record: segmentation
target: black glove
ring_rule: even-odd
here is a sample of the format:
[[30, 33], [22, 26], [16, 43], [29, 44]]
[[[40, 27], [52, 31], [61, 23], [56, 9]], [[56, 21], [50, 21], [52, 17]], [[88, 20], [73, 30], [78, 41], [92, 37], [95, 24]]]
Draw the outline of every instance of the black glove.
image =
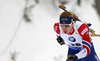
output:
[[64, 40], [60, 37], [62, 36], [57, 36], [57, 39], [56, 39], [60, 45], [61, 45], [65, 44]]
[[78, 59], [79, 58], [75, 55], [68, 55], [71, 57], [67, 57], [69, 58], [65, 61], [74, 61]]

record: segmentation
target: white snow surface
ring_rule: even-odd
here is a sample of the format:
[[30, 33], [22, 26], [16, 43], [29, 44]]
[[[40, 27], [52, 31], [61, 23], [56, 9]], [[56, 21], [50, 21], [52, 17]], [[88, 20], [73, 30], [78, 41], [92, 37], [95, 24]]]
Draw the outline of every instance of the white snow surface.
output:
[[[53, 29], [54, 22], [55, 23], [59, 21], [59, 16], [61, 12], [64, 12], [60, 9], [55, 10], [54, 8], [55, 8], [52, 4], [52, 0], [40, 0], [40, 2], [38, 4], [34, 3], [34, 7], [31, 11], [31, 15], [30, 17], [32, 21], [28, 23], [23, 19], [23, 15], [25, 6], [25, 0], [0, 0], [0, 61], [11, 61], [11, 54], [15, 52], [16, 56], [15, 57], [16, 61], [65, 61], [67, 56], [67, 51], [68, 46], [64, 45], [63, 46], [59, 45], [57, 41], [56, 40], [56, 34]], [[96, 11], [92, 6], [94, 3], [95, 5], [94, 0], [82, 0], [81, 5], [82, 6], [78, 6], [75, 2], [77, 1], [75, 0], [74, 1], [70, 0], [68, 4], [64, 5], [66, 6], [68, 11], [75, 13], [79, 18], [80, 19], [83, 21], [92, 23], [92, 24], [91, 28], [94, 29], [97, 34], [100, 34], [100, 21]], [[100, 37], [92, 37], [95, 49], [98, 56], [100, 59], [100, 49], [99, 45]], [[58, 4], [57, 2], [57, 8], [60, 4], [60, 3]], [[31, 1], [30, 5], [32, 3], [32, 0], [29, 1]], [[43, 2], [44, 1], [46, 2]]]

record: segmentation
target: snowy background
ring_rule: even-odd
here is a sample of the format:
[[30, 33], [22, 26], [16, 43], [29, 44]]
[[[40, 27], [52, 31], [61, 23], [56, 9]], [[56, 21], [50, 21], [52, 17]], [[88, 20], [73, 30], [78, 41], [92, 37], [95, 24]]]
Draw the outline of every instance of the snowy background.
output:
[[[23, 17], [25, 11], [24, 10], [26, 6], [26, 1], [24, 0], [0, 0], [0, 61], [65, 61], [67, 56], [67, 50], [68, 46], [64, 45], [62, 46], [57, 43], [56, 38], [56, 34], [53, 29], [53, 27], [54, 23], [59, 21], [59, 16], [63, 11], [57, 7], [61, 4], [56, 0], [39, 0], [39, 1], [38, 5], [35, 1], [37, 0], [29, 0], [27, 6], [28, 7], [30, 7], [32, 4], [32, 7], [29, 12], [29, 19], [30, 17], [31, 21], [27, 22]], [[66, 2], [69, 2], [64, 6], [68, 7], [66, 9], [71, 12], [75, 13], [81, 20], [87, 22], [92, 23], [92, 24], [91, 28], [94, 29], [97, 34], [100, 34], [100, 20], [95, 8], [91, 5], [95, 4], [94, 0], [82, 0], [81, 2], [81, 6], [77, 5], [76, 0], [71, 0]], [[92, 37], [95, 49], [99, 58], [100, 58], [100, 43], [97, 42], [100, 42], [100, 37]]]

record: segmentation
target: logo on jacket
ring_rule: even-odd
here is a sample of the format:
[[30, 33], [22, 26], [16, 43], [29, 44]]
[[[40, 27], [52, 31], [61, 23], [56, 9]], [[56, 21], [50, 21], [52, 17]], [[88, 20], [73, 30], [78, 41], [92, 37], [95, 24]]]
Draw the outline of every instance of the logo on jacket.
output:
[[72, 42], [75, 42], [77, 40], [73, 37], [69, 37], [68, 39]]

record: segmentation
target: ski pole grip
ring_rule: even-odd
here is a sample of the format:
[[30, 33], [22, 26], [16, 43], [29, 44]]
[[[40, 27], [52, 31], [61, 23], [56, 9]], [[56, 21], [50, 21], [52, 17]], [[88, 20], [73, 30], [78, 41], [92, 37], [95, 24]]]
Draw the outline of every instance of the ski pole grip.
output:
[[62, 10], [62, 8], [66, 9], [66, 7], [64, 5], [60, 5], [59, 8], [61, 8]]

